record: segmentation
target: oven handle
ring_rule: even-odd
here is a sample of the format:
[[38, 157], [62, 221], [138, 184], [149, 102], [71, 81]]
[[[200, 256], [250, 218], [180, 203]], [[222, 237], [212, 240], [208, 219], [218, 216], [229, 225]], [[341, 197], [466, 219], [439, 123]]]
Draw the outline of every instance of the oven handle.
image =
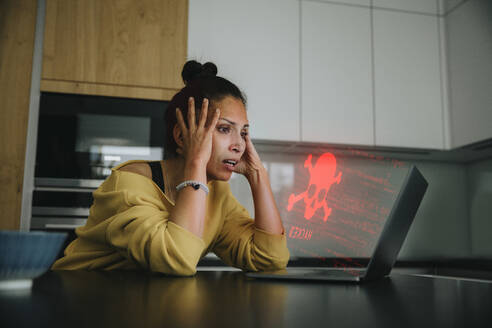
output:
[[48, 223], [44, 225], [46, 229], [55, 229], [53, 230], [62, 229], [75, 229], [81, 226], [82, 225], [74, 224], [58, 224]]
[[85, 225], [88, 220], [83, 218], [55, 217], [34, 217], [34, 215], [31, 219], [31, 229], [37, 230], [41, 230], [45, 229], [50, 230], [50, 229], [57, 230], [61, 230], [65, 229], [72, 230], [81, 226]]
[[32, 206], [32, 214], [35, 216], [66, 216], [83, 217], [88, 218], [90, 211], [90, 207], [52, 207], [36, 206]]

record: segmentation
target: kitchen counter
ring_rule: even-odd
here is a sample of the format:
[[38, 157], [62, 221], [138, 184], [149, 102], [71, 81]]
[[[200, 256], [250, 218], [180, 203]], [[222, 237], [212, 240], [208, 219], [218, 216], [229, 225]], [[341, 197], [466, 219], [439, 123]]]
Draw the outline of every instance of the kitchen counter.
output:
[[173, 277], [142, 272], [126, 272], [66, 271], [48, 272], [36, 280], [30, 292], [0, 292], [0, 327], [219, 327], [421, 327], [476, 327], [490, 324], [492, 317], [492, 281], [428, 277], [395, 273], [383, 280], [359, 285], [340, 283], [256, 280], [246, 277], [242, 272], [209, 268], [189, 278]]

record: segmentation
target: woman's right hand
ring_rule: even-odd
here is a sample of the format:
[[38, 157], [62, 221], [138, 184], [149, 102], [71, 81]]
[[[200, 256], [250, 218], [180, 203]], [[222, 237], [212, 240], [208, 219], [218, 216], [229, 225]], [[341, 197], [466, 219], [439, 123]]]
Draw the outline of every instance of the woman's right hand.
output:
[[176, 114], [178, 126], [181, 130], [182, 142], [183, 140], [182, 146], [178, 147], [177, 152], [184, 157], [186, 166], [199, 167], [205, 168], [210, 158], [212, 151], [212, 135], [220, 115], [220, 110], [217, 108], [209, 125], [206, 126], [208, 111], [209, 100], [205, 98], [202, 103], [201, 111], [197, 124], [195, 118], [195, 105], [194, 98], [190, 97], [188, 103], [188, 127], [185, 123], [180, 109], [176, 108]]

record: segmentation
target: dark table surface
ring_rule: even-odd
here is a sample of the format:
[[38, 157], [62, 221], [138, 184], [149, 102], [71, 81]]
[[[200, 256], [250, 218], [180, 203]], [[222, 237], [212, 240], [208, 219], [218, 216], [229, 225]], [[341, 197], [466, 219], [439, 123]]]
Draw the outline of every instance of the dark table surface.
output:
[[360, 285], [340, 283], [254, 280], [237, 271], [201, 271], [191, 278], [172, 277], [141, 272], [58, 271], [47, 273], [35, 280], [31, 292], [0, 292], [0, 327], [271, 327], [483, 327], [490, 327], [492, 323], [492, 282], [485, 282], [436, 278], [399, 274], [392, 274], [390, 278]]

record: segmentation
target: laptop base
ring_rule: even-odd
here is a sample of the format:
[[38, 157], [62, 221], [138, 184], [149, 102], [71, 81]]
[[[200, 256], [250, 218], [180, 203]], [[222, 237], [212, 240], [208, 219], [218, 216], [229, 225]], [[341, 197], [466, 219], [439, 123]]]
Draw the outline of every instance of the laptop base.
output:
[[358, 283], [364, 281], [365, 270], [350, 269], [322, 268], [302, 268], [297, 267], [288, 269], [270, 272], [250, 272], [246, 273], [247, 277], [266, 279], [302, 280], [331, 281], [335, 282], [339, 281], [346, 282], [353, 282]]

